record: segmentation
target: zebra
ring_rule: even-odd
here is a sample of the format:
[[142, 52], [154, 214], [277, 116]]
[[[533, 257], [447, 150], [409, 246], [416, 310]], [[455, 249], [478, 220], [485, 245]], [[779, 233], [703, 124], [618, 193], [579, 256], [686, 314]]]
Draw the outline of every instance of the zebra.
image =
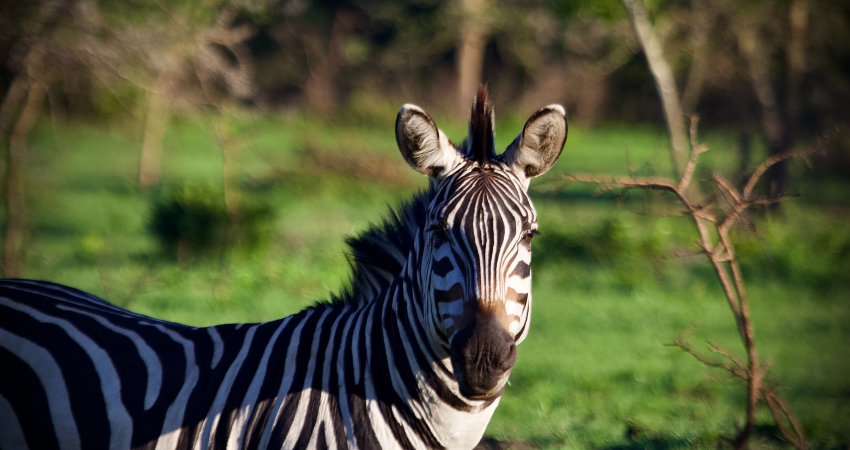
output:
[[530, 179], [550, 170], [562, 151], [567, 135], [566, 113], [560, 105], [546, 106], [532, 115], [517, 138], [500, 155], [495, 154], [493, 109], [485, 86], [480, 88], [472, 105], [467, 140], [455, 146], [420, 107], [406, 103], [398, 112], [395, 129], [397, 143], [404, 160], [415, 170], [430, 177], [429, 187], [392, 212], [382, 223], [349, 240], [352, 273], [349, 288], [290, 317], [266, 323], [226, 324], [198, 329], [129, 312], [83, 291], [43, 281], [9, 280], [0, 281], [0, 445], [1, 449], [322, 449], [326, 448], [389, 449], [473, 448], [480, 440], [497, 406], [516, 359], [516, 346], [528, 335], [531, 312], [531, 240], [538, 233], [536, 212], [527, 194]]

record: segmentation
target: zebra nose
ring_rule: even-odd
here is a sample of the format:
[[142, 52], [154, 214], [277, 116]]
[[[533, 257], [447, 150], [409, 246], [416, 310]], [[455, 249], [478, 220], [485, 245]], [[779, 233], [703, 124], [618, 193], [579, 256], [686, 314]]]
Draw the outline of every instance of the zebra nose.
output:
[[451, 350], [451, 358], [456, 380], [458, 381], [461, 393], [469, 397], [487, 397], [497, 394], [504, 385], [513, 366], [516, 361], [516, 344], [513, 338], [499, 323], [495, 318], [484, 318], [458, 330], [452, 341]]

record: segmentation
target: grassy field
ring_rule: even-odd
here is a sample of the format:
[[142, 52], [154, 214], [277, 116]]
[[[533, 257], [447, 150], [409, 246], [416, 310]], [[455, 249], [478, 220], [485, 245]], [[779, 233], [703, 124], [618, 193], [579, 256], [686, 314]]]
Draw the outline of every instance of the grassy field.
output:
[[[425, 179], [407, 168], [395, 147], [391, 114], [379, 124], [355, 123], [330, 127], [320, 120], [303, 117], [177, 118], [165, 134], [162, 189], [140, 190], [136, 183], [142, 126], [134, 123], [110, 127], [42, 122], [31, 135], [28, 168], [28, 222], [24, 276], [72, 285], [144, 314], [193, 325], [272, 320], [294, 312], [339, 290], [349, 278], [343, 239], [379, 221], [388, 208], [425, 186]], [[658, 255], [692, 244], [696, 233], [686, 219], [646, 217], [642, 197], [634, 195], [618, 208], [610, 197], [592, 197], [592, 187], [575, 185], [554, 192], [558, 172], [628, 174], [628, 164], [642, 174], [665, 174], [669, 165], [664, 134], [656, 128], [608, 125], [589, 129], [573, 126], [564, 153], [552, 173], [531, 185], [543, 235], [535, 241], [534, 282], [534, 317], [529, 338], [519, 349], [518, 363], [486, 436], [507, 448], [716, 448], [721, 435], [731, 435], [743, 416], [744, 397], [741, 386], [706, 368], [676, 348], [663, 345], [697, 324], [693, 343], [702, 349], [708, 340], [741, 351], [733, 320], [706, 260], [694, 258], [658, 263]], [[781, 382], [782, 392], [802, 422], [813, 448], [844, 449], [850, 442], [850, 236], [847, 181], [807, 173], [805, 164], [792, 164], [792, 189], [805, 194], [787, 201], [782, 214], [755, 214], [760, 233], [741, 231], [735, 237], [745, 268], [757, 341], [762, 358], [775, 362], [770, 377]], [[223, 206], [223, 142], [238, 149], [236, 185], [245, 206], [260, 210], [251, 244], [209, 249], [179, 248], [175, 258], [149, 230], [156, 204], [173, 197], [196, 195], [220, 210]], [[732, 131], [718, 130], [705, 133], [709, 148], [701, 177], [713, 170], [731, 174], [738, 166]], [[766, 410], [759, 411], [759, 432], [752, 442], [757, 448], [784, 448]], [[504, 149], [523, 123], [512, 119], [499, 123], [498, 146]], [[464, 125], [444, 126], [449, 138], [462, 138]], [[764, 157], [757, 147], [752, 159]]]

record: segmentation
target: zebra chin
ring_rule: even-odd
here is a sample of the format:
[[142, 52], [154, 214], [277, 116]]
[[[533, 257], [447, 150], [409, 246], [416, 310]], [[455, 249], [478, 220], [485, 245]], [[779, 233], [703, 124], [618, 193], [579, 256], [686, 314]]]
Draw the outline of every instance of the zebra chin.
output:
[[456, 372], [455, 378], [458, 383], [460, 393], [465, 397], [472, 400], [490, 400], [501, 395], [509, 377], [511, 370], [511, 368], [500, 377], [494, 386], [488, 389], [482, 389], [482, 386], [478, 385], [470, 385], [464, 373], [460, 372]]
[[485, 400], [500, 395], [516, 361], [516, 344], [513, 337], [493, 318], [484, 318], [459, 329], [453, 337], [450, 352], [455, 380], [458, 382], [460, 393], [468, 398], [476, 400]]

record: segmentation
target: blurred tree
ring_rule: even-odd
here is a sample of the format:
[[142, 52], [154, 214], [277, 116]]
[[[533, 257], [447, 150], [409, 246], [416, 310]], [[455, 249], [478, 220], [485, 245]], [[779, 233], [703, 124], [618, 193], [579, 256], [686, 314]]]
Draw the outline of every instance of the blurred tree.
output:
[[662, 103], [668, 130], [671, 136], [671, 166], [678, 177], [683, 171], [688, 148], [686, 127], [676, 84], [676, 80], [664, 54], [659, 37], [656, 33], [643, 0], [622, 0], [624, 5], [629, 12], [634, 28], [642, 47], [657, 87]]
[[445, 0], [420, 0], [397, 2], [383, 2], [372, 0], [341, 0], [333, 2], [309, 2], [301, 0], [290, 0], [282, 5], [279, 12], [261, 32], [261, 37], [271, 40], [271, 44], [258, 40], [256, 50], [259, 55], [257, 84], [263, 93], [259, 102], [267, 106], [304, 105], [309, 109], [325, 114], [332, 112], [353, 93], [359, 91], [375, 97], [432, 97], [455, 96], [455, 92], [443, 85], [444, 60], [450, 57], [457, 43], [459, 14], [453, 3]]
[[787, 33], [787, 40], [786, 47], [788, 71], [787, 83], [788, 95], [788, 114], [790, 129], [791, 140], [796, 133], [802, 114], [802, 81], [808, 66], [807, 55], [809, 20], [809, 0], [792, 0], [788, 10], [789, 33]]
[[4, 273], [6, 277], [14, 278], [20, 276], [22, 242], [26, 224], [26, 204], [25, 200], [27, 145], [27, 140], [30, 132], [35, 124], [42, 106], [46, 88], [52, 81], [52, 74], [43, 73], [39, 63], [28, 68], [27, 72], [30, 79], [30, 84], [27, 89], [24, 104], [9, 137], [6, 178], [7, 214], [6, 233], [4, 243]]
[[304, 33], [301, 38], [308, 52], [308, 66], [310, 75], [304, 88], [308, 107], [312, 110], [324, 114], [328, 114], [338, 101], [335, 83], [335, 77], [346, 63], [345, 45], [351, 34], [358, 26], [362, 18], [359, 13], [351, 10], [341, 8], [336, 11], [332, 21], [331, 31], [326, 39], [314, 30]]
[[692, 59], [682, 97], [682, 109], [684, 114], [689, 115], [694, 113], [705, 82], [706, 77], [709, 71], [708, 60], [709, 35], [715, 17], [714, 8], [707, 2], [699, 0], [692, 0], [689, 17], [690, 33], [689, 40], [692, 51]]
[[164, 73], [160, 73], [152, 91], [147, 92], [147, 108], [145, 125], [139, 165], [139, 186], [145, 188], [150, 187], [159, 183], [162, 148], [162, 140], [166, 129], [168, 118], [168, 98], [167, 93], [172, 90], [170, 77]]
[[27, 139], [38, 118], [46, 91], [55, 79], [63, 61], [60, 55], [51, 52], [50, 39], [75, 4], [71, 1], [57, 3], [49, 2], [30, 4], [14, 3], [4, 10], [2, 22], [8, 27], [3, 42], [7, 47], [5, 66], [14, 69], [15, 73], [0, 106], [0, 126], [3, 144], [6, 148], [5, 185], [7, 217], [3, 250], [3, 270], [6, 277], [20, 277], [23, 240], [26, 227], [26, 177]]
[[493, 80], [493, 89], [497, 96], [517, 105], [524, 110], [534, 110], [544, 104], [557, 102], [565, 104], [573, 117], [582, 122], [592, 123], [606, 116], [606, 104], [610, 98], [610, 76], [633, 58], [639, 48], [624, 11], [616, 0], [588, 0], [583, 2], [563, 1], [520, 4], [500, 2], [493, 6], [491, 36], [503, 64], [495, 74], [491, 72], [494, 64], [486, 60], [488, 72], [485, 76]]
[[[11, 86], [34, 37], [54, 7], [73, 11], [78, 1], [87, 14], [58, 14], [74, 26], [65, 28], [52, 53], [66, 55], [61, 87], [47, 92], [52, 105], [101, 111], [99, 91], [110, 91], [132, 111], [137, 100], [147, 100], [145, 140], [139, 185], [156, 183], [158, 144], [169, 110], [217, 109], [216, 102], [251, 104], [261, 108], [302, 107], [327, 115], [365, 99], [410, 99], [440, 105], [450, 112], [465, 114], [468, 101], [463, 90], [487, 80], [500, 106], [533, 109], [552, 101], [566, 104], [572, 117], [588, 123], [600, 120], [660, 120], [671, 105], [655, 99], [652, 77], [627, 12], [619, 0], [564, 0], [515, 2], [503, 0], [403, 0], [395, 3], [372, 0], [337, 0], [322, 2], [307, 0], [218, 0], [202, 3], [183, 0], [108, 2], [77, 0], [25, 2], [13, 0], [0, 9], [0, 20], [11, 25], [0, 31], [0, 83], [6, 91], [0, 118], [16, 117], [26, 93], [24, 79]], [[776, 146], [848, 114], [833, 99], [850, 98], [849, 67], [839, 61], [850, 53], [847, 6], [818, 0], [791, 0], [784, 2], [712, 0], [708, 2], [646, 2], [650, 25], [669, 62], [665, 85], [682, 93], [682, 112], [699, 112], [706, 124], [723, 123], [759, 127]], [[772, 116], [778, 117], [784, 133], [766, 132]], [[127, 85], [147, 95], [120, 98]]]
[[[788, 149], [791, 145], [790, 136], [784, 118], [779, 96], [775, 86], [775, 78], [777, 71], [772, 62], [779, 42], [769, 37], [769, 31], [764, 27], [771, 25], [780, 29], [786, 28], [765, 18], [775, 19], [778, 7], [772, 2], [762, 1], [742, 6], [736, 5], [735, 18], [735, 30], [737, 35], [739, 52], [746, 62], [752, 86], [761, 107], [761, 118], [762, 128], [772, 154], [778, 154]], [[786, 165], [783, 161], [771, 170], [771, 181], [778, 194], [784, 193], [786, 181]]]
[[5, 176], [8, 214], [4, 245], [4, 269], [7, 276], [18, 276], [20, 252], [25, 228], [25, 174], [27, 137], [39, 115], [44, 97], [49, 96], [54, 109], [61, 105], [50, 90], [55, 81], [73, 79], [84, 73], [114, 96], [132, 114], [132, 106], [123, 103], [118, 93], [125, 84], [147, 93], [148, 102], [144, 141], [140, 161], [140, 186], [150, 186], [158, 181], [161, 142], [170, 107], [220, 107], [225, 100], [247, 98], [253, 95], [252, 55], [243, 42], [255, 33], [248, 23], [237, 23], [239, 13], [258, 19], [268, 10], [270, 2], [259, 0], [205, 3], [180, 0], [153, 2], [131, 0], [126, 2], [99, 2], [92, 0], [18, 2], [1, 10], [0, 22], [13, 25], [5, 29], [0, 44], [4, 46], [2, 67], [11, 74], [0, 109], [0, 126], [3, 132], [3, 141], [8, 150]]
[[456, 83], [457, 97], [456, 111], [466, 117], [469, 106], [482, 79], [482, 71], [488, 28], [489, 16], [488, 0], [460, 0], [461, 16], [458, 45], [456, 53], [456, 63], [457, 79]]

